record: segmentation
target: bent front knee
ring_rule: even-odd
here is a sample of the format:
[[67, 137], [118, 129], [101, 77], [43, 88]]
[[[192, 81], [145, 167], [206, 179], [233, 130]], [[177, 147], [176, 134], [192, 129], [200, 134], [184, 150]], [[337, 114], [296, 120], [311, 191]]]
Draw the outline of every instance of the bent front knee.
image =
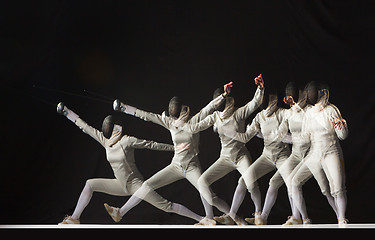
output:
[[246, 184], [247, 189], [250, 194], [254, 194], [260, 191], [259, 188], [259, 186], [257, 182], [254, 182], [250, 184]]
[[94, 179], [90, 179], [86, 181], [84, 189], [89, 190], [87, 191], [93, 192], [94, 187], [95, 189]]
[[284, 181], [277, 180], [273, 179], [271, 179], [269, 183], [269, 186], [273, 188], [274, 189], [279, 189], [284, 183]]
[[199, 188], [199, 190], [200, 190], [204, 188], [206, 188], [210, 185], [209, 184], [206, 178], [202, 176], [198, 179], [197, 183]]
[[341, 189], [331, 192], [331, 196], [335, 197], [340, 196], [346, 194], [346, 189]]

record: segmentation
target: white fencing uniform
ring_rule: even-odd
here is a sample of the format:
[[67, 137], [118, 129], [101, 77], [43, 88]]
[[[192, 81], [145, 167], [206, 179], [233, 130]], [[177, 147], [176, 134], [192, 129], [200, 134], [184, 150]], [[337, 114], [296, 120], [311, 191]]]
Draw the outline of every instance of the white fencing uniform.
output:
[[[286, 225], [302, 223], [300, 219], [300, 212], [298, 207], [294, 204], [293, 191], [292, 184], [291, 184], [293, 176], [302, 165], [303, 167], [303, 160], [307, 154], [309, 150], [310, 146], [310, 141], [307, 139], [302, 137], [301, 133], [302, 129], [302, 124], [305, 113], [305, 110], [311, 107], [310, 105], [305, 106], [305, 108], [301, 109], [298, 104], [294, 104], [289, 110], [285, 110], [286, 116], [282, 123], [279, 125], [278, 135], [281, 140], [292, 144], [292, 152], [278, 170], [274, 176], [275, 178], [282, 173], [287, 177], [284, 181], [287, 187], [288, 195], [291, 207], [292, 213], [292, 218], [287, 219]], [[270, 203], [266, 202], [264, 207], [262, 215], [263, 213], [266, 219], [273, 205], [275, 197], [271, 197], [272, 195], [276, 195], [276, 189], [272, 189], [267, 192], [267, 195], [271, 194], [270, 198], [266, 198]], [[309, 222], [307, 218], [304, 218], [304, 222], [308, 223]], [[301, 202], [302, 206], [301, 208], [305, 208], [304, 202]], [[290, 131], [290, 134], [287, 133]]]
[[292, 151], [288, 158], [285, 162], [280, 168], [278, 172], [285, 172], [288, 176], [285, 182], [288, 190], [288, 194], [291, 195], [291, 185], [292, 177], [297, 170], [302, 166], [303, 162], [302, 160], [305, 158], [308, 153], [310, 146], [310, 140], [306, 138], [302, 137], [301, 133], [302, 129], [302, 124], [305, 113], [307, 109], [311, 108], [311, 105], [307, 105], [303, 110], [296, 104], [289, 109], [285, 110], [286, 114], [284, 121], [280, 124], [279, 129], [279, 136], [282, 140], [286, 136], [289, 130], [291, 135]]
[[[262, 212], [256, 211], [254, 220], [249, 219], [248, 221], [257, 224], [266, 224], [268, 215], [273, 205], [276, 200], [278, 188], [286, 181], [290, 173], [285, 169], [281, 168], [290, 155], [290, 150], [288, 144], [282, 142], [279, 136], [278, 129], [280, 125], [287, 117], [287, 111], [288, 110], [276, 107], [275, 103], [272, 103], [267, 109], [263, 110], [256, 115], [252, 122], [247, 128], [245, 133], [238, 133], [228, 132], [228, 135], [231, 136], [235, 139], [246, 143], [259, 132], [263, 135], [264, 143], [263, 151], [260, 157], [247, 169], [243, 175], [243, 178], [250, 193], [254, 191], [253, 187], [255, 186], [255, 182], [261, 177], [273, 170], [278, 170], [270, 180], [264, 207]], [[272, 108], [277, 108], [273, 113]]]
[[[90, 126], [80, 118], [73, 120], [78, 127], [101, 144], [106, 149], [106, 156], [115, 176], [115, 179], [96, 178], [87, 180], [86, 184], [81, 194], [74, 212], [70, 220], [65, 220], [62, 222], [72, 221], [72, 217], [75, 221], [79, 219], [82, 212], [89, 202], [93, 192], [101, 192], [117, 196], [127, 196], [131, 195], [142, 186], [143, 178], [136, 166], [134, 155], [134, 149], [149, 149], [163, 151], [174, 151], [174, 145], [159, 143], [152, 141], [138, 139], [132, 136], [122, 135], [122, 131], [120, 126], [116, 125], [114, 127], [113, 133], [110, 139], [105, 138], [102, 132]], [[161, 209], [167, 211], [172, 211], [173, 203], [163, 198], [155, 192], [154, 192], [146, 196], [144, 200]]]
[[[279, 139], [277, 131], [281, 122], [286, 118], [286, 109], [278, 108], [271, 116], [267, 117], [267, 111], [263, 110], [257, 114], [250, 126], [249, 124], [245, 133], [237, 133], [232, 137], [235, 139], [246, 143], [260, 131], [262, 133], [264, 140], [264, 147], [261, 155], [246, 171], [243, 175], [246, 185], [250, 191], [255, 181], [272, 170], [279, 169], [290, 155], [290, 150], [288, 144], [282, 142]], [[280, 171], [280, 174], [276, 174], [271, 178], [270, 183], [273, 187], [278, 188], [282, 185], [289, 175], [288, 172]]]
[[[120, 138], [122, 139], [106, 139], [103, 135], [103, 133], [90, 126], [80, 118], [78, 118], [75, 123], [82, 130], [101, 144], [105, 148], [107, 159], [111, 166], [115, 176], [115, 179], [92, 179], [88, 181], [93, 190], [115, 195], [124, 196], [130, 195], [135, 192], [131, 183], [142, 183], [143, 178], [136, 166], [135, 162], [134, 153], [134, 148], [142, 148], [163, 151], [174, 151], [174, 146], [169, 144], [159, 143], [152, 141], [138, 139], [134, 137], [125, 135]], [[114, 140], [117, 142], [113, 144]]]
[[[348, 132], [347, 123], [341, 130], [332, 126], [332, 122], [343, 119], [337, 107], [332, 104], [329, 104], [322, 109], [320, 105], [318, 104], [306, 111], [302, 132], [311, 140], [311, 147], [309, 153], [304, 161], [307, 166], [314, 175], [318, 182], [325, 182], [325, 176], [320, 175], [315, 175], [314, 173], [323, 170], [329, 182], [331, 195], [334, 196], [345, 191], [345, 175], [342, 150], [339, 143], [339, 139], [344, 140], [347, 136]], [[302, 186], [311, 176], [302, 169], [297, 172], [293, 177], [292, 184], [296, 186]], [[321, 188], [322, 193], [326, 196], [328, 189], [322, 184], [318, 184]]]
[[[136, 116], [146, 121], [150, 121], [164, 127], [170, 131], [175, 148], [175, 152], [171, 164], [158, 172], [144, 182], [143, 187], [133, 195], [141, 199], [148, 194], [148, 192], [169, 184], [181, 179], [186, 178], [198, 191], [198, 180], [201, 175], [201, 169], [198, 156], [199, 150], [199, 133], [190, 133], [177, 128], [175, 125], [176, 119], [172, 117], [167, 116], [163, 113], [162, 115], [151, 113], [137, 109], [135, 111], [135, 116]], [[186, 122], [189, 124], [195, 124], [202, 120], [210, 114], [224, 101], [224, 97], [220, 95], [212, 101], [198, 113], [192, 117]], [[214, 200], [214, 206], [219, 207]]]
[[345, 219], [346, 203], [345, 173], [343, 159], [343, 154], [339, 142], [347, 137], [348, 131], [347, 125], [345, 121], [341, 130], [337, 127], [333, 127], [333, 123], [339, 120], [343, 120], [337, 107], [332, 104], [328, 103], [328, 97], [325, 104], [323, 100], [316, 104], [306, 112], [302, 127], [302, 135], [311, 141], [311, 145], [310, 152], [303, 161], [302, 165], [293, 175], [292, 181], [293, 193], [295, 204], [299, 209], [302, 215], [307, 217], [307, 209], [303, 206], [302, 185], [310, 178], [312, 174], [317, 181], [322, 192], [327, 198], [329, 203], [335, 212], [337, 216], [339, 224], [346, 224], [347, 220]]
[[[308, 161], [307, 155], [309, 152], [311, 144], [311, 141], [308, 135], [302, 133], [302, 125], [307, 111], [313, 107], [310, 105], [306, 106], [304, 109], [300, 109], [297, 104], [291, 108], [294, 112], [298, 112], [299, 117], [295, 114], [292, 115], [296, 122], [298, 118], [298, 124], [294, 124], [290, 129], [292, 136], [292, 153], [289, 158], [294, 158], [298, 161], [300, 161], [298, 165], [294, 167], [294, 168], [288, 179], [288, 186], [292, 186], [300, 188], [305, 182], [313, 176], [315, 177], [319, 186], [321, 190], [324, 195], [330, 194], [330, 189], [329, 185], [328, 180], [319, 161], [312, 161], [311, 159]], [[280, 133], [283, 134], [285, 133], [285, 129], [281, 129], [286, 126], [280, 126]], [[291, 162], [289, 164], [291, 167], [295, 164]], [[287, 163], [285, 167], [289, 167]], [[295, 181], [293, 185], [293, 180]]]
[[[252, 163], [251, 157], [244, 143], [231, 138], [222, 133], [227, 129], [238, 132], [245, 132], [245, 120], [258, 108], [261, 103], [263, 98], [264, 90], [257, 88], [253, 99], [243, 107], [234, 110], [232, 114], [224, 119], [222, 116], [222, 112], [216, 111], [212, 114], [208, 116], [202, 121], [195, 124], [186, 124], [181, 127], [184, 131], [195, 133], [202, 131], [214, 125], [214, 126], [218, 131], [221, 143], [221, 150], [219, 159], [206, 170], [199, 179], [198, 182], [200, 192], [207, 201], [212, 205], [212, 197], [209, 188], [210, 185], [230, 172], [237, 169], [242, 175]], [[242, 176], [238, 182], [243, 182]]]

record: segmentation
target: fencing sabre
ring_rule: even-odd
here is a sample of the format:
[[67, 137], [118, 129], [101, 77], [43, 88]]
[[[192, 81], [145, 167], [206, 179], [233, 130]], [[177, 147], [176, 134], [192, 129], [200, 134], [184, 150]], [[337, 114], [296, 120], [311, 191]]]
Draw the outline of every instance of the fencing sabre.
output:
[[33, 85], [33, 88], [54, 92], [67, 95], [73, 96], [86, 99], [104, 103], [108, 104], [112, 104], [113, 100], [110, 98], [106, 96], [100, 94], [85, 90], [84, 91], [93, 95], [99, 96], [102, 98], [88, 96], [82, 95], [75, 93], [65, 91], [56, 89], [53, 89], [45, 87]]

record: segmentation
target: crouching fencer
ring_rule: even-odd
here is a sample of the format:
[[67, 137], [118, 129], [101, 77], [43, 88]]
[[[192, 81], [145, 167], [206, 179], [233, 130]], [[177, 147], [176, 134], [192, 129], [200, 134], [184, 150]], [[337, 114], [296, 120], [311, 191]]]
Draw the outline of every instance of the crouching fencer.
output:
[[[152, 141], [138, 139], [134, 137], [125, 135], [120, 122], [114, 116], [110, 115], [105, 118], [102, 125], [102, 132], [90, 126], [71, 110], [66, 107], [63, 103], [59, 103], [57, 107], [57, 112], [65, 116], [79, 127], [84, 132], [100, 143], [105, 149], [107, 159], [112, 168], [115, 178], [113, 179], [96, 178], [87, 180], [79, 198], [73, 214], [67, 217], [59, 224], [79, 224], [81, 214], [90, 201], [94, 192], [101, 192], [117, 196], [128, 196], [133, 194], [142, 186], [143, 178], [136, 166], [134, 155], [134, 149], [149, 149], [161, 151], [174, 151], [174, 145], [159, 143]], [[143, 199], [158, 208], [168, 212], [173, 212], [199, 221], [204, 218], [199, 216], [180, 204], [170, 202], [163, 198], [155, 192], [152, 192]], [[109, 207], [105, 204], [106, 209]]]
[[[280, 170], [282, 166], [290, 155], [290, 149], [287, 143], [281, 141], [277, 134], [279, 126], [286, 117], [286, 109], [279, 107], [278, 98], [276, 91], [268, 95], [268, 107], [265, 100], [263, 103], [263, 110], [257, 114], [250, 125], [248, 125], [245, 133], [241, 133], [232, 131], [225, 130], [224, 134], [236, 140], [246, 143], [259, 132], [262, 134], [264, 142], [264, 147], [261, 155], [245, 172], [242, 176], [248, 188], [249, 192], [251, 192], [251, 188], [258, 179], [273, 170]], [[257, 211], [254, 214], [255, 218], [246, 218], [245, 220], [253, 224], [262, 225], [266, 224], [269, 213], [276, 200], [279, 188], [286, 180], [289, 174], [285, 171], [277, 171], [271, 179], [269, 185], [263, 209], [261, 212]]]
[[[190, 133], [179, 129], [175, 126], [175, 122], [187, 122], [191, 124], [197, 123], [213, 112], [224, 100], [229, 93], [233, 83], [229, 83], [224, 86], [224, 93], [213, 100], [198, 113], [191, 117], [189, 107], [182, 104], [181, 100], [177, 97], [173, 97], [169, 102], [168, 113], [164, 112], [161, 115], [144, 111], [120, 102], [119, 100], [115, 100], [114, 105], [114, 110], [120, 111], [140, 118], [146, 121], [150, 121], [163, 127], [170, 131], [175, 148], [174, 155], [171, 164], [161, 170], [145, 181], [140, 189], [134, 193], [132, 197], [120, 208], [111, 207], [111, 211], [122, 217], [131, 209], [137, 205], [149, 192], [172, 183], [181, 179], [187, 179], [198, 191], [198, 180], [201, 175], [201, 169], [198, 156], [199, 150], [199, 133]], [[204, 225], [214, 225], [217, 223], [213, 219], [213, 210], [211, 205], [201, 196], [201, 198], [207, 216], [198, 223]], [[229, 206], [222, 200], [215, 196], [213, 198], [213, 205], [222, 212], [229, 213]]]
[[[317, 181], [322, 192], [327, 198], [331, 206], [336, 213], [339, 225], [345, 225], [347, 222], [345, 215], [347, 200], [346, 201], [345, 173], [343, 159], [343, 155], [339, 140], [344, 140], [348, 134], [348, 129], [346, 121], [342, 117], [337, 107], [329, 102], [329, 93], [328, 89], [319, 87], [315, 82], [311, 82], [306, 86], [308, 99], [313, 106], [306, 111], [302, 126], [302, 135], [311, 141], [311, 145], [309, 153], [304, 160], [304, 164], [294, 173], [292, 180], [294, 203], [298, 208], [303, 217], [307, 219], [307, 213], [302, 194], [302, 185], [310, 178], [312, 174]], [[328, 189], [327, 179], [330, 184]]]
[[[237, 141], [222, 134], [223, 130], [227, 128], [240, 132], [245, 132], [245, 121], [259, 106], [263, 100], [264, 90], [264, 82], [261, 74], [253, 80], [258, 87], [252, 100], [248, 102], [245, 106], [238, 108], [234, 108], [234, 99], [231, 97], [227, 97], [225, 102], [215, 112], [208, 116], [203, 120], [195, 124], [185, 123], [178, 127], [187, 132], [196, 133], [204, 130], [214, 125], [214, 131], [219, 133], [221, 145], [220, 157], [202, 174], [198, 181], [199, 190], [202, 196], [212, 205], [212, 198], [210, 189], [210, 185], [232, 171], [237, 169], [242, 175], [248, 168], [252, 162], [251, 156], [243, 142]], [[229, 213], [213, 218], [220, 223], [230, 225], [235, 223], [239, 225], [246, 225], [246, 222], [235, 215], [246, 194], [246, 186], [244, 181], [241, 176], [238, 182], [232, 202], [231, 208]], [[254, 198], [255, 208], [259, 210], [261, 206], [260, 198], [260, 192], [257, 185], [252, 188], [251, 196], [258, 195], [258, 197]], [[221, 94], [221, 89], [217, 89], [214, 93], [214, 99]]]

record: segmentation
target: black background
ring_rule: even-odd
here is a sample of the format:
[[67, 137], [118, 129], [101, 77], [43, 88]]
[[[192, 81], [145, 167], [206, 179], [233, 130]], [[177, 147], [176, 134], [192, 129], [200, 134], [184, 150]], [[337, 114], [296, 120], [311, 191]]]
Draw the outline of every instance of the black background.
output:
[[[330, 101], [339, 108], [349, 127], [349, 137], [341, 143], [345, 158], [348, 200], [347, 217], [351, 223], [364, 223], [375, 222], [375, 179], [374, 146], [375, 96], [373, 92], [375, 40], [375, 5], [373, 1], [340, 0], [332, 1], [257, 1], [0, 1], [0, 21], [1, 125], [0, 204], [1, 208], [0, 223], [59, 223], [66, 214], [71, 214], [86, 180], [98, 177], [112, 178], [113, 174], [106, 160], [104, 149], [65, 118], [56, 113], [56, 104], [62, 101], [92, 126], [99, 128], [104, 117], [113, 113], [111, 104], [67, 94], [85, 95], [84, 89], [122, 100], [143, 110], [160, 113], [166, 109], [170, 98], [178, 94], [195, 114], [210, 101], [214, 90], [230, 81], [234, 81], [232, 94], [238, 107], [246, 104], [252, 97], [256, 88], [252, 79], [262, 72], [266, 87], [277, 87], [281, 92], [288, 81], [295, 81], [302, 87], [311, 80], [326, 81], [330, 88]], [[144, 201], [123, 218], [122, 223], [137, 224], [193, 224], [193, 220], [160, 211]], [[313, 178], [303, 187], [309, 215], [314, 223], [336, 223], [335, 216]], [[187, 181], [183, 180], [157, 190], [165, 198], [183, 204], [203, 216], [204, 210], [198, 193]], [[113, 223], [103, 208], [104, 202], [120, 207], [129, 197], [113, 197], [102, 193], [94, 193], [92, 200], [81, 216], [81, 223]], [[123, 114], [126, 134], [166, 143], [172, 143], [169, 132], [159, 126]], [[146, 179], [170, 163], [173, 153], [136, 150], [136, 163]], [[200, 158], [203, 171], [219, 157], [220, 145], [218, 136], [209, 129], [201, 133]], [[269, 224], [282, 224], [291, 213], [284, 185], [269, 217]], [[233, 172], [212, 185], [214, 191], [230, 204], [239, 176], [239, 172]], [[246, 144], [254, 160], [261, 154], [263, 143], [257, 138]], [[239, 211], [240, 216], [249, 217], [254, 209], [248, 193]], [[271, 173], [259, 180], [263, 202]]]

